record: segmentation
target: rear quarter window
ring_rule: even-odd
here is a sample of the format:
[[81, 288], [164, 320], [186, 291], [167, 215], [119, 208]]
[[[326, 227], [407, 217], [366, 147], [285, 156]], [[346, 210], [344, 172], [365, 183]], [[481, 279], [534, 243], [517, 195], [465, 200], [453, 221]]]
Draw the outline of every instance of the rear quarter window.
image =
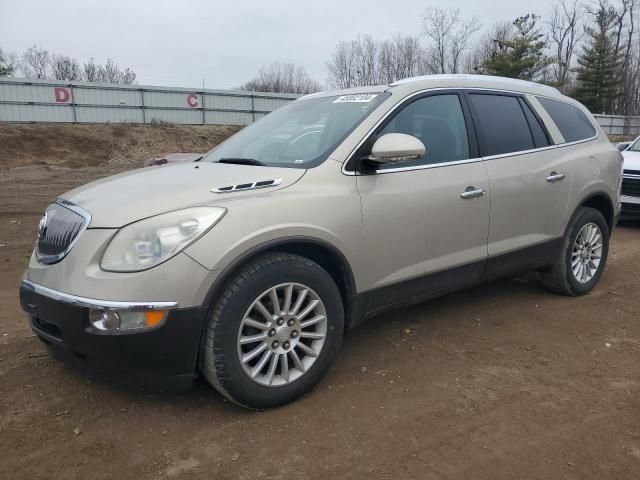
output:
[[596, 131], [593, 125], [586, 115], [579, 109], [575, 106], [568, 103], [541, 97], [536, 97], [547, 112], [564, 137], [566, 143], [587, 139], [596, 135]]

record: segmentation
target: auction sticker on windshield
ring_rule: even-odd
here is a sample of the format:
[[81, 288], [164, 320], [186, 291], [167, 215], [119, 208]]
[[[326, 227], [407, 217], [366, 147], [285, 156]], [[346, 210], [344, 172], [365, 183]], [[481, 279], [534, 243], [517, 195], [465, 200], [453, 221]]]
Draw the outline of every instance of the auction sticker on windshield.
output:
[[350, 95], [344, 95], [339, 97], [332, 102], [334, 103], [370, 103], [373, 99], [377, 97], [377, 94], [352, 94]]

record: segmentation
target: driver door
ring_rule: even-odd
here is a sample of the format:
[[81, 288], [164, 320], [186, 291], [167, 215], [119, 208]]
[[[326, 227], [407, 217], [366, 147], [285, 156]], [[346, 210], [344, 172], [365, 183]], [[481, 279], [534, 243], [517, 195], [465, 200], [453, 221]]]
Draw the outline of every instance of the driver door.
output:
[[465, 99], [455, 91], [440, 91], [415, 97], [403, 103], [372, 135], [357, 153], [359, 159], [368, 154], [376, 138], [388, 133], [403, 133], [417, 137], [425, 144], [426, 152], [422, 158], [403, 163], [382, 165], [374, 172], [357, 174], [357, 185], [361, 198], [363, 220], [365, 265], [368, 282], [365, 307], [369, 313], [395, 305], [433, 296], [477, 282], [482, 278], [487, 257], [487, 241], [489, 225], [489, 182], [484, 162], [479, 158], [475, 137]]

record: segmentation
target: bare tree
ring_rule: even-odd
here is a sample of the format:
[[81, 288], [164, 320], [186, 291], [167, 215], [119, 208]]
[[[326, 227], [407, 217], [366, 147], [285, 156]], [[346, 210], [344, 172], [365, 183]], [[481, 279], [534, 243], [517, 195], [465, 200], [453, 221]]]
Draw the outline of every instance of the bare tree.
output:
[[96, 64], [94, 59], [92, 57], [88, 62], [84, 63], [82, 67], [82, 80], [89, 82], [100, 82], [100, 65]]
[[322, 89], [320, 83], [315, 80], [311, 79], [304, 68], [290, 63], [275, 63], [266, 67], [262, 67], [257, 76], [240, 87], [241, 90], [252, 91], [284, 93], [293, 93], [304, 94], [317, 92]]
[[77, 60], [67, 55], [61, 55], [53, 54], [51, 62], [51, 72], [54, 79], [59, 80], [64, 80], [73, 81], [82, 80], [82, 72], [79, 64]]
[[[616, 43], [615, 45], [616, 51], [624, 55], [624, 65], [626, 65], [630, 54], [631, 46], [631, 42], [635, 26], [633, 20], [633, 15], [636, 4], [635, 0], [621, 0], [620, 9], [617, 10], [617, 22]], [[624, 41], [627, 34], [628, 38]]]
[[430, 40], [429, 51], [433, 70], [439, 73], [459, 73], [463, 53], [469, 49], [472, 36], [481, 29], [481, 25], [476, 16], [467, 21], [461, 18], [459, 9], [444, 9], [437, 7], [429, 7], [423, 12], [422, 19], [423, 34]]
[[104, 65], [97, 64], [92, 57], [88, 62], [84, 63], [81, 69], [81, 78], [85, 81], [89, 82], [118, 84], [133, 85], [137, 83], [136, 78], [136, 74], [128, 68], [122, 70], [110, 57]]
[[613, 102], [613, 108], [616, 113], [627, 115], [638, 113], [640, 106], [633, 102], [633, 98], [637, 95], [635, 90], [638, 84], [638, 79], [633, 77], [638, 75], [638, 67], [631, 62], [637, 62], [638, 58], [634, 53], [634, 47], [637, 48], [637, 42], [635, 39], [635, 29], [636, 25], [635, 12], [637, 5], [637, 0], [620, 0], [620, 6], [616, 9], [617, 19], [617, 24], [615, 36], [615, 50], [620, 59], [620, 64], [621, 76], [619, 86], [619, 94]]
[[359, 37], [355, 40], [345, 41], [340, 41], [327, 64], [330, 86], [337, 88], [347, 88], [360, 86], [392, 83], [399, 79], [428, 73], [432, 73], [429, 69], [426, 59], [426, 54], [418, 37], [396, 34], [391, 40], [377, 41], [370, 36]]
[[391, 83], [399, 79], [420, 75], [428, 73], [432, 73], [428, 65], [426, 52], [418, 37], [396, 34], [391, 41], [382, 42], [382, 48], [387, 48], [391, 53], [390, 64], [387, 66], [381, 57], [379, 62], [381, 74], [386, 70], [392, 74], [386, 76], [378, 75], [378, 83]]
[[387, 46], [383, 47], [370, 36], [365, 36], [349, 41], [340, 41], [327, 64], [331, 85], [337, 88], [349, 88], [355, 86], [372, 85], [377, 83], [380, 71], [378, 62], [381, 54], [390, 64], [393, 53]]
[[13, 75], [16, 69], [16, 63], [15, 56], [11, 54], [5, 53], [0, 47], [0, 77], [9, 76]]
[[99, 66], [99, 81], [103, 83], [122, 84], [126, 84], [128, 85], [136, 83], [136, 74], [128, 68], [121, 70], [119, 66], [110, 58], [108, 58], [104, 66]]
[[21, 56], [19, 64], [19, 68], [23, 75], [28, 78], [44, 79], [48, 78], [49, 70], [51, 62], [51, 57], [49, 52], [45, 49], [34, 45], [26, 50]]
[[326, 63], [329, 76], [329, 81], [332, 87], [341, 89], [353, 87], [358, 85], [358, 72], [356, 64], [356, 42], [360, 40], [353, 40], [349, 41], [339, 41], [330, 60]]
[[490, 28], [480, 39], [477, 43], [471, 54], [467, 59], [465, 71], [469, 73], [484, 73], [481, 66], [494, 56], [504, 53], [510, 40], [514, 39], [515, 33], [513, 22], [503, 21], [493, 24]]
[[551, 41], [550, 41], [553, 52], [553, 62], [551, 66], [553, 76], [551, 80], [562, 91], [566, 93], [569, 87], [569, 83], [572, 67], [572, 61], [576, 47], [580, 41], [584, 34], [584, 27], [582, 23], [582, 18], [585, 13], [578, 0], [556, 0], [553, 4], [550, 19], [548, 23], [548, 29]]

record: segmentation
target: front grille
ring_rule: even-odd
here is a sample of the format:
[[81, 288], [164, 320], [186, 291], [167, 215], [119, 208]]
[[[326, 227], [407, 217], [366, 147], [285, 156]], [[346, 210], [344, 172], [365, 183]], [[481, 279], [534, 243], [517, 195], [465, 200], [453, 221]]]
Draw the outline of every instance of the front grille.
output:
[[38, 237], [36, 247], [36, 256], [41, 263], [50, 264], [60, 261], [69, 251], [82, 231], [87, 227], [90, 217], [77, 207], [71, 204], [66, 203], [54, 203], [48, 206], [40, 222], [38, 230]]
[[622, 187], [621, 194], [623, 195], [635, 197], [640, 197], [640, 178], [633, 178], [623, 177]]
[[622, 205], [622, 213], [625, 215], [636, 215], [640, 216], [640, 204], [624, 203]]

